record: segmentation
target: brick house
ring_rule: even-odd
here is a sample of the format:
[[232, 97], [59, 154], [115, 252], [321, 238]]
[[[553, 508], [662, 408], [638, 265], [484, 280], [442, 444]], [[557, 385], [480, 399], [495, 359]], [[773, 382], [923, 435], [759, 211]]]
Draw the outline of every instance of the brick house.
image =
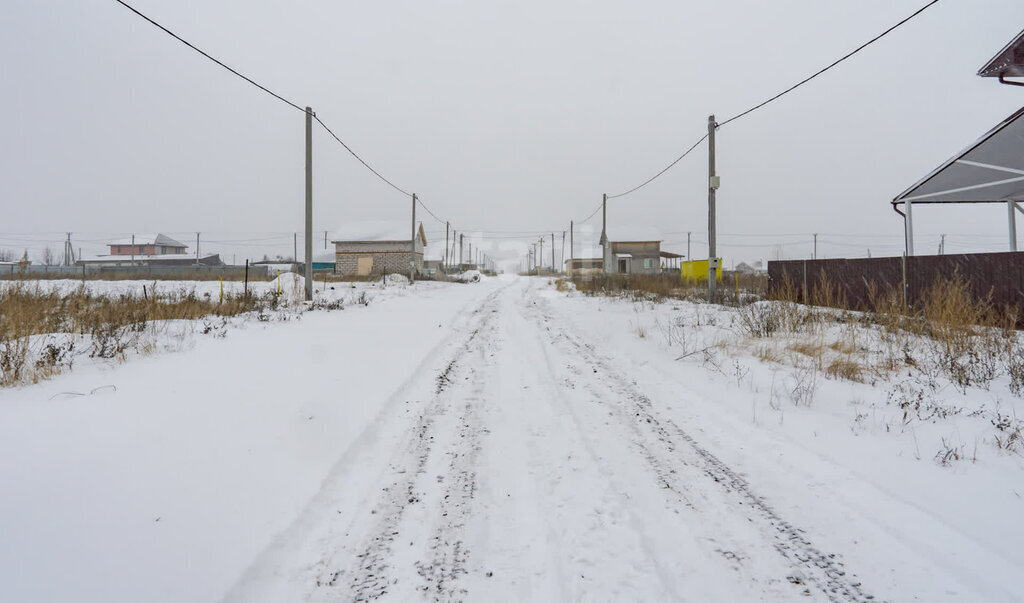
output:
[[[414, 241], [410, 239], [411, 231], [409, 222], [354, 222], [336, 231], [335, 250], [335, 273], [350, 276], [376, 276], [393, 273], [408, 275], [411, 262], [415, 262], [415, 271], [420, 274], [424, 268], [423, 251], [427, 243], [422, 223], [417, 224], [417, 235]], [[414, 243], [415, 251], [411, 251]]]
[[150, 256], [161, 255], [184, 254], [187, 246], [182, 243], [162, 234], [137, 235], [133, 237], [112, 242], [108, 244], [111, 256]]

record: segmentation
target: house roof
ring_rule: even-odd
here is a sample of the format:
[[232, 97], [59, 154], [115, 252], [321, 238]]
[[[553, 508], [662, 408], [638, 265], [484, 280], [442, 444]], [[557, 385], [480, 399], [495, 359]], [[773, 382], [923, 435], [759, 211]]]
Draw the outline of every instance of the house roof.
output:
[[894, 207], [909, 201], [915, 204], [930, 203], [992, 203], [1024, 200], [1024, 155], [1021, 151], [1024, 138], [1024, 108], [1021, 108], [966, 149], [950, 159], [894, 199], [892, 203]]
[[[346, 223], [334, 230], [333, 242], [385, 242], [410, 241], [410, 223], [405, 221], [355, 221]], [[423, 245], [428, 245], [422, 222], [419, 222], [417, 229]]]
[[1022, 31], [995, 56], [991, 59], [979, 70], [978, 75], [984, 77], [1024, 77], [1024, 31]]
[[[188, 247], [187, 245], [163, 234], [159, 233], [155, 234], [138, 234], [134, 235], [134, 245], [153, 245], [179, 247]], [[108, 245], [129, 245], [133, 244], [133, 237], [128, 237], [110, 242]]]

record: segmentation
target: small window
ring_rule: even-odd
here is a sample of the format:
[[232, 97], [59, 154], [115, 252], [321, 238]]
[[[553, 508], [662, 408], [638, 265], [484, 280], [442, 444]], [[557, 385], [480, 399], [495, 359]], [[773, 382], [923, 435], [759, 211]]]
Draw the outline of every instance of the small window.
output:
[[654, 263], [653, 259], [649, 258], [645, 258], [644, 261], [644, 268], [647, 269], [653, 268], [654, 264]]

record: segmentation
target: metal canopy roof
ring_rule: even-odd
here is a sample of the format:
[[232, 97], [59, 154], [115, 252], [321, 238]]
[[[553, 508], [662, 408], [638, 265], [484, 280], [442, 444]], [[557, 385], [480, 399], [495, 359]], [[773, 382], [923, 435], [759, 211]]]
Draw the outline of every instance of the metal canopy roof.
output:
[[894, 207], [909, 201], [915, 204], [948, 203], [990, 203], [1005, 202], [1009, 200], [1024, 201], [1024, 118], [1024, 107], [1009, 117], [969, 147], [891, 201]]
[[1022, 31], [1002, 50], [979, 70], [978, 75], [984, 77], [1024, 77], [1024, 31]]

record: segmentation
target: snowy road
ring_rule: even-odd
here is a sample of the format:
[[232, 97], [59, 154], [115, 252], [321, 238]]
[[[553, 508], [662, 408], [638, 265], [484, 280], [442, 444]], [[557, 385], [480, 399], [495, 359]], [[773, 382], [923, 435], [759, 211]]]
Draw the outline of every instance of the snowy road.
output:
[[[542, 279], [489, 280], [474, 286], [421, 285], [388, 291], [371, 304], [328, 313], [310, 312], [288, 323], [255, 323], [221, 337], [199, 338], [189, 350], [143, 358], [107, 368], [86, 367], [41, 384], [0, 393], [0, 601], [67, 601], [709, 601], [1019, 600], [1020, 548], [998, 538], [1001, 523], [983, 524], [985, 509], [927, 496], [958, 483], [983, 487], [980, 497], [1013, 497], [1013, 473], [1003, 493], [978, 469], [964, 476], [872, 448], [874, 440], [855, 440], [844, 423], [805, 423], [817, 415], [796, 415], [777, 427], [729, 411], [764, 398], [775, 394], [725, 385], [732, 378], [695, 363], [678, 362], [629, 330], [640, 327], [638, 309], [623, 301], [567, 297]], [[882, 471], [875, 459], [891, 459], [892, 471]], [[67, 398], [69, 390], [94, 394]]]
[[869, 592], [835, 556], [821, 550], [737, 475], [670, 419], [658, 415], [637, 384], [615, 367], [615, 361], [560, 323], [533, 281], [522, 280], [489, 294], [472, 312], [472, 319], [429, 383], [420, 385], [396, 414], [386, 419], [386, 433], [338, 468], [300, 520], [254, 565], [227, 599], [234, 601], [275, 600], [676, 600], [867, 600]]

